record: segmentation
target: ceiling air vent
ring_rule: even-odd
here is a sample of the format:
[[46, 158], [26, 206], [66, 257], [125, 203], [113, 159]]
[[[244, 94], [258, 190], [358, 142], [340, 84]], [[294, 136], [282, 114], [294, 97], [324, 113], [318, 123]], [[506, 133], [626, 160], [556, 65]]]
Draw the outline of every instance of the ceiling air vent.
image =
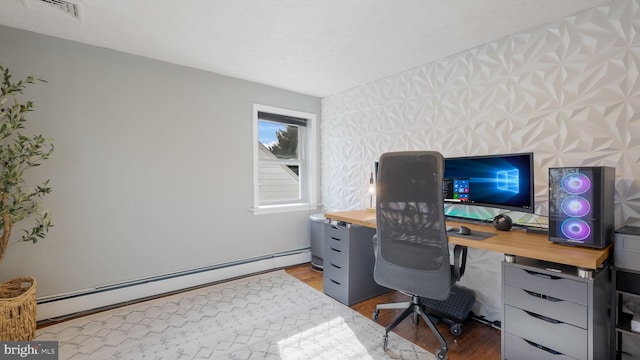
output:
[[74, 17], [78, 18], [80, 17], [79, 10], [79, 5], [67, 1], [59, 0], [38, 0], [41, 2], [49, 5], [53, 7], [57, 8], [70, 15]]

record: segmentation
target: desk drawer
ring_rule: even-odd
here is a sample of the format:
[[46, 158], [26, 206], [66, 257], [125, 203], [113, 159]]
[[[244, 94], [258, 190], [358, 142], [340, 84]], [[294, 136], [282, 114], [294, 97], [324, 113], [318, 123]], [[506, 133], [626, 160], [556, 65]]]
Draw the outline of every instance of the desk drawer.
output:
[[323, 273], [323, 289], [324, 293], [344, 304], [348, 304], [349, 288], [349, 273], [347, 268], [336, 264], [336, 260], [325, 257]]
[[339, 252], [346, 253], [348, 249], [348, 236], [340, 237], [335, 237], [330, 235], [325, 237], [325, 247], [327, 250], [331, 249], [335, 251], [335, 252]]
[[556, 276], [542, 271], [538, 272], [509, 265], [504, 265], [504, 284], [559, 299], [568, 301], [586, 306], [589, 298], [587, 283]]
[[333, 270], [339, 270], [340, 272], [349, 273], [349, 258], [343, 253], [334, 254], [332, 249], [326, 249], [329, 250], [324, 253], [326, 254], [330, 252], [331, 256], [325, 256], [324, 262], [326, 267], [328, 267], [330, 272]]
[[349, 297], [348, 299], [349, 292], [348, 285], [346, 281], [339, 281], [339, 279], [333, 279], [325, 274], [323, 281], [323, 290], [325, 294], [331, 297], [344, 304], [349, 305]]
[[338, 267], [346, 270], [349, 265], [349, 244], [344, 241], [340, 240], [336, 240], [328, 236], [325, 240], [326, 241], [324, 249], [324, 262], [332, 263]]
[[550, 297], [543, 294], [536, 293], [511, 286], [504, 286], [504, 304], [511, 305], [541, 315], [567, 323], [586, 329], [588, 320], [588, 310], [586, 306], [563, 300]]
[[348, 240], [350, 227], [342, 226], [344, 225], [339, 225], [332, 223], [325, 223], [325, 232], [326, 236], [341, 239]]
[[505, 336], [505, 344], [504, 349], [505, 353], [503, 355], [505, 360], [576, 360], [576, 359], [557, 352], [552, 349], [547, 349], [532, 342], [521, 338], [512, 334], [507, 333]]
[[504, 304], [504, 321], [505, 327], [503, 331], [528, 340], [545, 347], [577, 359], [588, 359], [588, 331], [584, 329], [568, 324], [560, 322], [555, 323], [541, 318], [532, 313]]
[[332, 261], [327, 262], [325, 261], [323, 273], [323, 281], [332, 280], [337, 283], [346, 284], [348, 280], [349, 273], [347, 268], [341, 266]]

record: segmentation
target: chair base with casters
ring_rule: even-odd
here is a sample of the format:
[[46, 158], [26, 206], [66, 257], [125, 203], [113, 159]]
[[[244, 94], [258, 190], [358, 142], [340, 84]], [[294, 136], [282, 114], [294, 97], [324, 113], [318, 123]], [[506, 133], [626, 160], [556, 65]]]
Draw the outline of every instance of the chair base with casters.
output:
[[413, 323], [417, 325], [419, 323], [419, 319], [422, 318], [441, 343], [441, 347], [435, 353], [436, 358], [442, 360], [447, 359], [448, 348], [446, 341], [436, 327], [434, 321], [430, 318], [428, 314], [424, 312], [422, 302], [423, 298], [414, 295], [410, 302], [406, 302], [383, 304], [377, 305], [372, 317], [373, 321], [377, 320], [379, 314], [379, 310], [384, 309], [404, 309], [404, 311], [390, 324], [385, 328], [383, 340], [383, 348], [386, 352], [388, 344], [388, 334], [407, 317], [411, 315], [413, 320]]
[[[441, 344], [441, 348], [437, 350], [435, 354], [436, 358], [442, 360], [447, 359], [448, 348], [447, 343], [435, 325], [441, 320], [450, 325], [450, 330], [453, 335], [457, 336], [462, 334], [462, 322], [468, 319], [476, 300], [474, 292], [470, 289], [453, 284], [446, 300], [438, 300], [405, 293], [405, 295], [411, 296], [411, 301], [398, 303], [378, 304], [371, 319], [377, 320], [380, 309], [406, 309], [390, 325], [385, 328], [383, 347], [386, 352], [388, 340], [388, 333], [407, 317], [411, 314], [414, 325], [418, 325], [420, 317], [423, 318]], [[467, 247], [456, 245], [454, 249], [453, 263], [450, 267], [451, 273], [451, 280], [455, 282], [461, 278], [466, 269]]]
[[411, 314], [414, 325], [418, 325], [421, 316], [441, 343], [441, 347], [435, 354], [437, 359], [447, 359], [447, 354], [448, 350], [447, 343], [435, 325], [441, 320], [450, 325], [450, 330], [452, 334], [457, 336], [462, 334], [462, 322], [468, 319], [471, 313], [471, 309], [475, 302], [475, 294], [469, 289], [454, 285], [448, 298], [444, 301], [440, 301], [417, 296], [412, 296], [411, 302], [405, 302], [382, 304], [378, 304], [372, 316], [373, 321], [378, 320], [379, 311], [385, 309], [404, 309], [404, 312], [399, 315], [392, 323], [385, 328], [383, 347], [386, 352], [388, 341], [388, 333]]

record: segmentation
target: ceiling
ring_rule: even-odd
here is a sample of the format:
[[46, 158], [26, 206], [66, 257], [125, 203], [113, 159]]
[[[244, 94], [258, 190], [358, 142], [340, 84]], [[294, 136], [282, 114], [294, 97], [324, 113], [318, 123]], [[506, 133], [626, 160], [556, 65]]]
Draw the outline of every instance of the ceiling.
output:
[[556, 20], [584, 9], [616, 0], [306, 0], [70, 0], [71, 5], [76, 5], [79, 15], [74, 17], [52, 4], [63, 0], [0, 0], [0, 24], [235, 77], [319, 97], [329, 96], [415, 67], [544, 23]]

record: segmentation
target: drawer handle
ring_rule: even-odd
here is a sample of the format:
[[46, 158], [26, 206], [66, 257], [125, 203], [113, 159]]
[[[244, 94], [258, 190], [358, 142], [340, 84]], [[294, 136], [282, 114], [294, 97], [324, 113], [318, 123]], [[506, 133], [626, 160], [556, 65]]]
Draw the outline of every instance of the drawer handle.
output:
[[531, 275], [547, 279], [554, 280], [562, 279], [562, 278], [557, 276], [540, 273], [528, 270], [523, 270], [526, 272]]
[[336, 238], [331, 236], [331, 239], [335, 241], [342, 241], [342, 239]]
[[553, 302], [559, 302], [563, 301], [563, 300], [546, 295], [530, 291], [526, 290], [522, 290], [525, 292], [529, 295], [533, 297], [539, 298], [545, 300]]
[[563, 323], [563, 322], [541, 315], [525, 310], [522, 310], [530, 316], [553, 324], [559, 324]]
[[342, 230], [347, 228], [347, 224], [345, 222], [339, 221], [335, 223], [330, 223], [330, 226], [335, 229]]
[[528, 340], [526, 339], [522, 339], [531, 346], [549, 353], [555, 355], [564, 355], [564, 354], [544, 346]]
[[331, 263], [331, 267], [332, 266], [338, 269], [342, 269], [340, 268], [342, 267], [335, 264]]
[[330, 279], [330, 281], [338, 285], [341, 285], [341, 283], [336, 281], [332, 279]]
[[330, 247], [330, 249], [336, 252], [341, 252], [341, 250], [333, 248], [334, 247]]

